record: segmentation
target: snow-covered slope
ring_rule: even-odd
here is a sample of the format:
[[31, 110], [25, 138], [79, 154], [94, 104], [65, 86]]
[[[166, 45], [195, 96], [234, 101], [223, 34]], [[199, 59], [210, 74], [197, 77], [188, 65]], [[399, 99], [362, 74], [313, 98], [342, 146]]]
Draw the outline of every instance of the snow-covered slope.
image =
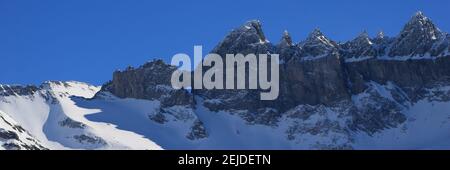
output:
[[359, 133], [355, 135], [355, 149], [450, 149], [450, 97], [450, 86], [437, 86], [437, 87], [426, 89], [425, 98], [416, 102], [410, 103], [407, 106], [404, 111], [406, 118], [405, 122], [395, 127], [389, 128], [371, 135], [370, 136], [365, 133]]
[[[409, 101], [403, 92], [393, 82], [383, 85], [371, 82], [371, 88], [360, 94], [353, 96], [353, 101], [339, 103], [332, 107], [321, 105], [300, 105], [284, 113], [271, 124], [251, 123], [245, 119], [249, 112], [245, 110], [223, 111], [212, 111], [204, 106], [204, 100], [197, 96], [195, 109], [176, 106], [168, 108], [161, 107], [158, 101], [142, 100], [126, 98], [121, 99], [104, 92], [92, 100], [78, 98], [73, 101], [80, 107], [101, 110], [100, 112], [85, 116], [90, 120], [97, 122], [106, 122], [118, 125], [118, 128], [138, 133], [155, 142], [165, 149], [387, 149], [450, 149], [450, 144], [446, 142], [450, 140], [450, 103], [447, 97], [450, 92], [450, 86], [440, 86], [428, 90], [424, 99], [416, 102]], [[207, 136], [199, 139], [188, 139], [196, 119], [202, 122], [201, 128]], [[357, 112], [369, 110], [375, 115], [362, 115], [370, 118], [360, 118], [355, 121], [355, 108]], [[164, 121], [153, 119], [155, 114], [159, 114], [161, 109], [167, 110], [163, 113]], [[354, 127], [357, 121], [367, 121], [367, 127]], [[380, 126], [376, 126], [378, 119], [384, 120]], [[366, 133], [372, 129], [373, 133]]]
[[[300, 105], [282, 114], [282, 116], [267, 124], [248, 121], [249, 112], [245, 110], [223, 111], [212, 111], [204, 106], [205, 100], [198, 95], [195, 108], [180, 106], [163, 107], [158, 100], [147, 100], [127, 98], [119, 98], [107, 92], [96, 93], [100, 88], [78, 82], [46, 82], [35, 91], [26, 95], [22, 94], [2, 95], [0, 99], [0, 149], [450, 149], [450, 125], [450, 104], [449, 100], [450, 86], [437, 86], [426, 90], [423, 99], [413, 102], [400, 96], [404, 93], [392, 83], [382, 85], [371, 81], [366, 91], [352, 97], [352, 101], [344, 101], [332, 107], [321, 105]], [[373, 109], [375, 115], [366, 115], [361, 118], [354, 114], [355, 109]], [[356, 127], [355, 122], [367, 120], [376, 124], [366, 127]], [[377, 114], [381, 114], [384, 124], [380, 127], [376, 126]], [[385, 113], [375, 107], [382, 106], [390, 112]], [[392, 108], [382, 103], [395, 103]], [[404, 116], [405, 122], [402, 116], [397, 115], [397, 111]]]
[[42, 146], [40, 141], [35, 138], [30, 134], [22, 127], [4, 112], [0, 111], [0, 150], [7, 149], [7, 150], [26, 149], [34, 150], [39, 149], [48, 149], [43, 146]]
[[[29, 88], [21, 86], [2, 86], [3, 95], [0, 95], [0, 109], [5, 117], [9, 118], [20, 125], [45, 147], [51, 149], [160, 149], [160, 147], [151, 141], [135, 133], [117, 129], [114, 125], [106, 123], [91, 122], [84, 117], [85, 115], [98, 112], [98, 109], [87, 109], [76, 106], [72, 99], [77, 97], [82, 98], [92, 98], [100, 88], [83, 83], [73, 82], [46, 82], [37, 88]], [[6, 129], [8, 126], [0, 126], [0, 128]], [[18, 94], [19, 90], [22, 93]]]

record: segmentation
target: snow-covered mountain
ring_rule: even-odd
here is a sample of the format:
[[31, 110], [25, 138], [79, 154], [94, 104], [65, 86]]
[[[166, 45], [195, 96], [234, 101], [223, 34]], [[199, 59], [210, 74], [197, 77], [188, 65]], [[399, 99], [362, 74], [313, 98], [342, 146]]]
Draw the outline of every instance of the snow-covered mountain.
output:
[[160, 146], [138, 134], [131, 132], [118, 129], [116, 126], [107, 123], [93, 122], [85, 118], [86, 115], [95, 113], [99, 111], [98, 109], [91, 109], [78, 107], [74, 101], [74, 98], [92, 98], [100, 88], [98, 87], [79, 82], [64, 82], [51, 81], [43, 83], [40, 87], [30, 86], [18, 86], [0, 85], [0, 115], [3, 121], [0, 121], [0, 144], [2, 149], [161, 149]]
[[418, 12], [411, 19], [397, 37], [388, 37], [381, 33], [372, 39], [365, 31], [352, 40], [337, 44], [318, 29], [313, 30], [305, 41], [295, 43], [286, 30], [283, 34], [280, 43], [273, 45], [265, 38], [260, 21], [250, 21], [232, 31], [211, 51], [222, 55], [228, 53], [280, 53], [280, 94], [278, 99], [273, 101], [260, 101], [258, 90], [176, 90], [171, 87], [170, 78], [176, 67], [166, 64], [161, 60], [155, 60], [138, 67], [114, 72], [112, 80], [99, 87], [79, 82], [48, 81], [39, 86], [18, 86], [0, 85], [0, 149], [450, 149], [450, 72], [449, 35], [441, 31], [423, 13]]

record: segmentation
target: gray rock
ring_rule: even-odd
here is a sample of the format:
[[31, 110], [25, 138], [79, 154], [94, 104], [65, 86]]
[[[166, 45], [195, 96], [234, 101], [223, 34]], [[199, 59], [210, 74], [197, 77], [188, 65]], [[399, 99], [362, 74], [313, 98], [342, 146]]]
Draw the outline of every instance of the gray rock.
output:
[[149, 119], [150, 119], [160, 124], [163, 124], [169, 121], [167, 120], [166, 116], [162, 113], [164, 112], [162, 108], [160, 111], [161, 112], [154, 113], [156, 114], [151, 114], [149, 115]]
[[19, 139], [18, 135], [14, 132], [10, 131], [0, 128], [0, 140], [11, 140], [9, 139], [19, 140]]
[[76, 135], [72, 137], [77, 140], [79, 143], [96, 144], [105, 145], [106, 143], [102, 138], [95, 136], [91, 136], [83, 134], [79, 135]]
[[59, 125], [65, 127], [74, 128], [83, 129], [87, 126], [86, 125], [80, 122], [72, 120], [73, 119], [67, 118], [59, 122]]
[[[364, 32], [354, 39], [342, 45], [341, 46], [341, 53], [344, 58], [351, 58], [370, 57], [375, 57], [378, 55], [378, 51], [374, 45], [372, 44], [374, 44], [365, 30]], [[380, 40], [378, 40], [381, 44], [384, 37], [379, 36]]]
[[306, 40], [299, 43], [298, 46], [300, 49], [300, 57], [311, 57], [326, 56], [336, 52], [338, 50], [337, 47], [338, 47], [337, 43], [329, 39], [317, 28], [312, 32], [310, 33]]
[[209, 137], [208, 136], [208, 135], [205, 128], [204, 128], [203, 124], [199, 119], [195, 120], [192, 127], [191, 126], [191, 130], [186, 137], [191, 140], [196, 140]]
[[[401, 32], [394, 42], [393, 42], [389, 56], [411, 56], [418, 55], [423, 56], [433, 48], [433, 44], [446, 37], [432, 22], [432, 21], [421, 12], [419, 11], [412, 17], [410, 21], [406, 24]], [[435, 51], [430, 54], [433, 56], [437, 56], [441, 51]]]
[[14, 86], [6, 85], [0, 85], [0, 96], [30, 96], [36, 93], [39, 89], [38, 87], [31, 85], [24, 86], [18, 85], [12, 85]]
[[235, 54], [240, 53], [244, 54], [255, 53], [253, 54], [265, 53], [273, 49], [273, 46], [269, 43], [264, 34], [262, 28], [261, 22], [257, 20], [253, 20], [246, 23], [240, 27], [235, 29], [231, 31], [231, 33], [226, 36], [223, 41], [220, 42], [212, 51], [212, 53], [216, 53], [222, 56], [225, 56], [225, 54]]
[[6, 150], [20, 150], [21, 148], [18, 144], [12, 143], [6, 143], [2, 145]]
[[109, 82], [102, 87], [101, 91], [108, 91], [117, 96], [123, 98], [132, 98], [154, 100], [159, 100], [163, 106], [168, 107], [175, 105], [194, 105], [194, 98], [188, 91], [183, 89], [177, 90], [173, 89], [170, 81], [172, 74], [176, 69], [176, 66], [167, 65], [161, 60], [154, 60], [156, 61], [149, 62], [138, 68], [129, 68], [124, 71], [116, 71], [113, 75], [113, 80]]

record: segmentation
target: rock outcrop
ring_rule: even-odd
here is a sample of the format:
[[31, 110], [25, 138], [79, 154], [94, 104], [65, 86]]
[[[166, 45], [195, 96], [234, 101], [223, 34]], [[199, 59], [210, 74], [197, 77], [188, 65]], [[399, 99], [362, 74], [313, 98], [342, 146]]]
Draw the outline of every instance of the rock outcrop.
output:
[[132, 98], [154, 100], [160, 100], [162, 105], [170, 107], [176, 105], [188, 105], [193, 106], [194, 102], [193, 96], [185, 89], [176, 90], [172, 88], [171, 81], [172, 74], [176, 69], [177, 67], [166, 64], [161, 60], [156, 60], [147, 63], [138, 68], [134, 68], [130, 67], [123, 71], [118, 71], [114, 72], [112, 81], [109, 82], [102, 87], [102, 91], [108, 91], [117, 96], [123, 98]]

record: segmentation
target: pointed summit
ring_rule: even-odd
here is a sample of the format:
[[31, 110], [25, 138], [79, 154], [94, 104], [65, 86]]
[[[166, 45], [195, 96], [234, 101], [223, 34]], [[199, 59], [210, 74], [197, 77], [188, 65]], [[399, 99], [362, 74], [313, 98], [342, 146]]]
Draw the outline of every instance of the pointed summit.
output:
[[419, 33], [423, 34], [428, 37], [425, 38], [437, 39], [440, 35], [441, 34], [440, 30], [433, 24], [433, 22], [420, 11], [418, 11], [410, 20], [405, 26], [402, 31], [401, 35], [413, 34], [414, 33]]
[[394, 38], [392, 38], [384, 34], [384, 33], [381, 29], [373, 39], [370, 39], [371, 41], [379, 46], [386, 46], [391, 43], [396, 39]]
[[280, 43], [279, 47], [280, 46], [293, 46], [293, 42], [291, 37], [288, 31], [286, 29], [283, 33]]
[[276, 47], [277, 48], [276, 51], [279, 55], [281, 60], [284, 61], [289, 61], [295, 54], [298, 49], [294, 44], [290, 35], [288, 31], [286, 30], [285, 30], [282, 35], [282, 37], [279, 43]]
[[363, 32], [362, 32], [353, 40], [351, 41], [354, 42], [355, 44], [366, 45], [372, 45], [372, 43], [370, 39], [369, 35], [365, 29]]
[[[212, 51], [214, 53], [220, 54], [222, 55], [230, 53], [257, 53], [258, 50], [263, 51], [267, 51], [270, 45], [269, 41], [266, 38], [263, 32], [261, 22], [258, 20], [251, 20], [246, 22], [242, 25], [231, 31]], [[249, 46], [253, 46], [251, 50], [248, 49]]]
[[315, 28], [308, 36], [307, 40], [323, 40], [327, 39], [324, 35], [320, 30], [319, 28]]
[[315, 28], [309, 35], [307, 39], [301, 44], [305, 45], [312, 44], [318, 44], [316, 43], [322, 44], [326, 46], [334, 47], [335, 45], [321, 32], [319, 28]]
[[377, 35], [376, 39], [384, 39], [385, 36], [383, 31], [379, 31]]
[[428, 19], [427, 18], [423, 13], [422, 11], [417, 11], [413, 17], [413, 19], [422, 20]]
[[435, 42], [442, 38], [443, 33], [433, 24], [431, 20], [427, 17], [420, 11], [415, 13], [415, 14], [410, 20], [404, 27], [400, 34], [396, 39], [393, 44], [390, 54], [390, 56], [411, 56], [418, 55], [422, 56], [429, 51]]
[[377, 53], [369, 36], [369, 35], [365, 29], [364, 31], [359, 34], [356, 38], [341, 45], [341, 49], [343, 50], [343, 56], [345, 59], [352, 60], [371, 57], [375, 56]]
[[368, 40], [369, 36], [369, 35], [365, 29], [364, 31], [359, 34], [358, 37], [361, 38], [365, 38], [366, 39], [367, 38]]
[[291, 37], [288, 31], [286, 29], [283, 33], [283, 39], [284, 39], [288, 40], [292, 42], [291, 39]]
[[258, 20], [255, 19], [253, 20], [248, 21], [244, 24], [247, 26], [258, 28], [261, 28], [261, 22]]
[[322, 32], [321, 33], [320, 28], [316, 27], [310, 34], [310, 36], [315, 37], [324, 36]]
[[260, 43], [264, 43], [268, 42], [262, 30], [262, 25], [260, 21], [258, 20], [251, 20], [246, 22], [241, 28], [242, 30], [242, 27], [246, 30], [249, 31], [253, 32], [257, 34], [260, 40]]
[[330, 40], [317, 28], [311, 32], [306, 40], [298, 44], [298, 47], [300, 47], [302, 51], [304, 57], [308, 57], [313, 56], [311, 57], [324, 56], [330, 54], [337, 49], [337, 44], [334, 42]]

